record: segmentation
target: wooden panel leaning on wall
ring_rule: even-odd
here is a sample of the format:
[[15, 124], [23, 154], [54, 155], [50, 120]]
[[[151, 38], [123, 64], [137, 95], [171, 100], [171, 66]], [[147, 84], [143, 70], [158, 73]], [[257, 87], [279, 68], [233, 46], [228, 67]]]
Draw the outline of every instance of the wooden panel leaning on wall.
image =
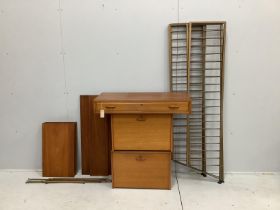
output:
[[110, 163], [111, 156], [110, 152], [111, 144], [111, 139], [109, 130], [110, 128], [110, 116], [102, 119], [94, 113], [94, 105], [93, 101], [96, 96], [94, 95], [80, 95], [80, 107], [81, 129], [81, 143], [82, 165], [82, 174], [88, 174], [94, 176], [106, 176], [111, 174], [111, 161]]
[[77, 133], [77, 126], [76, 122], [46, 122], [42, 124], [42, 153], [43, 159], [42, 157], [43, 175], [45, 177], [71, 177], [75, 176], [76, 172], [76, 155]]

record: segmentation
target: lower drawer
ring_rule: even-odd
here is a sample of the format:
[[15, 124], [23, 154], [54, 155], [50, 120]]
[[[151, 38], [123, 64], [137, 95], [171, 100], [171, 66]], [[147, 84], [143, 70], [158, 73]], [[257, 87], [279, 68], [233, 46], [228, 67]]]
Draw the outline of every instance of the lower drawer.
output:
[[170, 189], [171, 185], [171, 152], [153, 152], [119, 151], [112, 153], [112, 182], [113, 188], [149, 188], [166, 189]]

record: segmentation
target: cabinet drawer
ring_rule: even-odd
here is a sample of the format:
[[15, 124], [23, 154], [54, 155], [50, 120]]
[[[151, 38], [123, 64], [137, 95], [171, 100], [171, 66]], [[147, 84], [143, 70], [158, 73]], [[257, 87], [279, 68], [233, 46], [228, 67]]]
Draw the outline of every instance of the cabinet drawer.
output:
[[122, 151], [117, 152], [112, 152], [112, 183], [114, 188], [151, 188], [166, 189], [170, 189], [171, 183], [171, 152], [138, 152]]
[[101, 111], [99, 110], [104, 110], [106, 114], [107, 113], [186, 113], [186, 114], [190, 112], [190, 108], [189, 107], [190, 103], [188, 102], [163, 102], [143, 103], [111, 103], [107, 102], [109, 103], [97, 103], [96, 106], [96, 110], [95, 110], [97, 113]]
[[171, 115], [167, 114], [129, 114], [113, 114], [112, 117], [112, 132], [113, 150], [164, 150], [171, 151], [172, 135], [172, 119]]

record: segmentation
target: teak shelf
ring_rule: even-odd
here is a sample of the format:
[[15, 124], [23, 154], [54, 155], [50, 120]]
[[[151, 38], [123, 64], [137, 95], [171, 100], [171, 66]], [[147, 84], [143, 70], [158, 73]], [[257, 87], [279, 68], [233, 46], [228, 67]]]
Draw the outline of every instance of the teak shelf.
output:
[[95, 118], [97, 115], [101, 118], [110, 116], [111, 129], [112, 149], [111, 155], [112, 171], [112, 184], [113, 188], [146, 188], [171, 189], [171, 153], [173, 149], [173, 135], [172, 118], [173, 114], [191, 114], [191, 99], [187, 93], [175, 93], [167, 92], [165, 93], [102, 93], [94, 99], [94, 107]]

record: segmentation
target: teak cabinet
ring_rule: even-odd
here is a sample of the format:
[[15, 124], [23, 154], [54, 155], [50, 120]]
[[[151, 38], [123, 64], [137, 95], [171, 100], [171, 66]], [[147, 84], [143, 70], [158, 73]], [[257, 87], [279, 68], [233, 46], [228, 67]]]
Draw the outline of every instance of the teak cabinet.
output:
[[46, 122], [42, 124], [42, 146], [43, 150], [42, 153], [43, 159], [42, 157], [43, 173], [43, 177], [72, 177], [76, 175], [76, 155], [77, 133], [77, 126], [76, 122]]
[[171, 93], [103, 93], [96, 97], [94, 101], [94, 111], [96, 115], [99, 114], [102, 119], [107, 114], [111, 115], [111, 127], [112, 149], [111, 161], [112, 165], [112, 186], [115, 188], [146, 188], [167, 189], [171, 189], [171, 163], [172, 141], [172, 114], [177, 113], [189, 114], [191, 111], [191, 101], [188, 93]]

